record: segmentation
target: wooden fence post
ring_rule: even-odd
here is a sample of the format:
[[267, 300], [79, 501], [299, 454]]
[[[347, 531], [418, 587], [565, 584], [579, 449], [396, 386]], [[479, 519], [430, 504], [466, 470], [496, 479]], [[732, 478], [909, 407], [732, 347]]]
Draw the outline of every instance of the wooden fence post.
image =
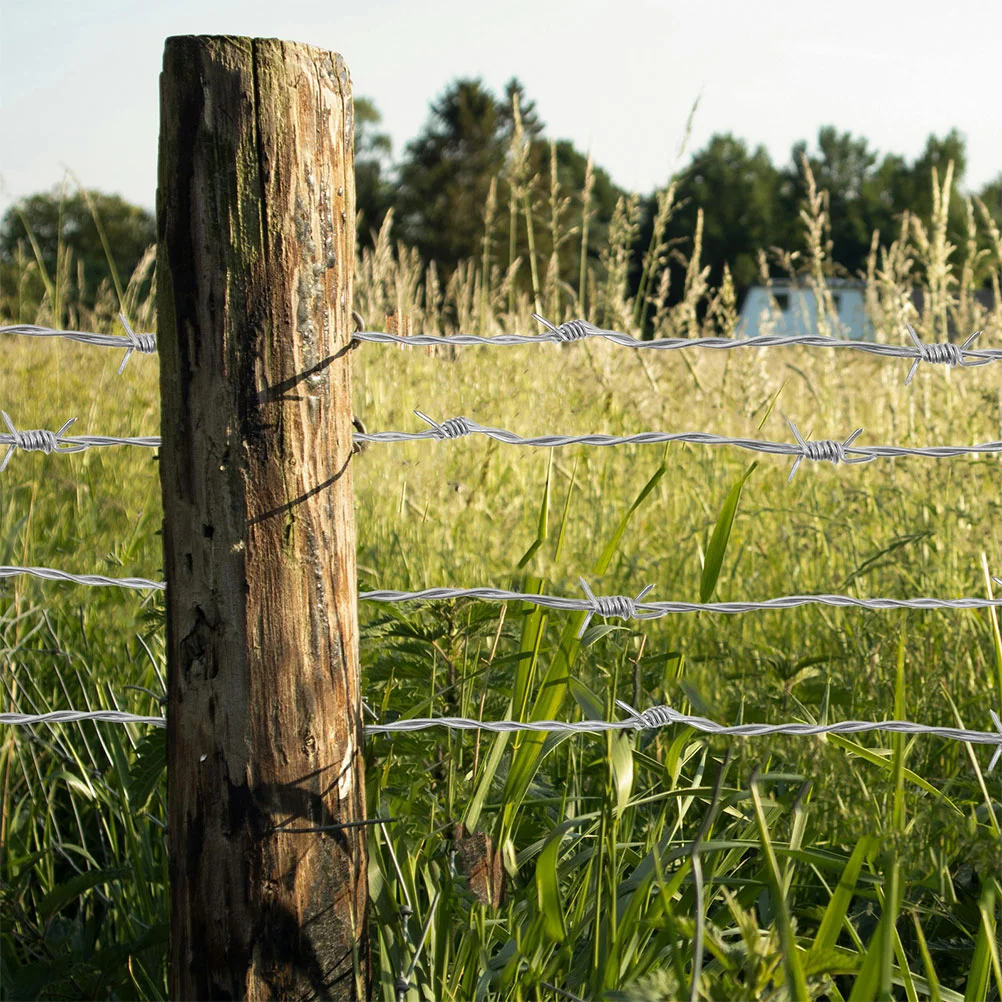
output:
[[167, 583], [168, 775], [171, 900], [170, 995], [172, 999], [354, 999], [370, 993], [365, 826], [336, 827], [365, 817], [359, 680], [350, 367], [352, 281], [356, 239], [350, 76], [340, 55], [296, 43], [235, 37], [181, 36], [166, 39], [163, 64], [157, 205], [157, 300], [161, 395], [164, 574]]

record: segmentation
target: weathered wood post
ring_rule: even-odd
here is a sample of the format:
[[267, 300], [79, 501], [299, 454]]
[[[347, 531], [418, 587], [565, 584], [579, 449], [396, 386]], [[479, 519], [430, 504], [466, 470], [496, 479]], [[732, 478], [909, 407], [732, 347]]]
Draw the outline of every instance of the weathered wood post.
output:
[[365, 827], [337, 827], [364, 818], [351, 445], [350, 339], [355, 210], [351, 85], [340, 54], [271, 39], [188, 36], [167, 38], [163, 60], [158, 188], [157, 328], [161, 372], [164, 575], [167, 583], [168, 775], [171, 900], [170, 995], [172, 999], [350, 999], [367, 996], [369, 987]]

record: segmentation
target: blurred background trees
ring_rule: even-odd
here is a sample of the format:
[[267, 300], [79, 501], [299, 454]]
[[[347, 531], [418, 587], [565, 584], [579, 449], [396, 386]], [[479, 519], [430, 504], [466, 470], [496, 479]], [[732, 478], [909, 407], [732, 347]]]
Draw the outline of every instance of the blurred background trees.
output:
[[[497, 97], [478, 79], [456, 79], [431, 104], [428, 120], [394, 163], [390, 137], [380, 130], [381, 116], [374, 102], [362, 96], [355, 100], [356, 195], [359, 245], [369, 245], [389, 214], [392, 239], [417, 250], [424, 262], [434, 262], [444, 284], [462, 260], [480, 259], [493, 183], [495, 187], [491, 225], [493, 260], [504, 271], [512, 257], [522, 257], [516, 288], [531, 289], [526, 218], [531, 214], [535, 257], [541, 284], [552, 250], [552, 156], [563, 206], [558, 232], [579, 234], [558, 247], [561, 275], [577, 275], [587, 156], [569, 141], [547, 139], [544, 124], [520, 82], [513, 77]], [[829, 192], [831, 255], [838, 274], [853, 277], [863, 272], [875, 229], [885, 247], [897, 238], [905, 210], [929, 226], [933, 205], [931, 169], [936, 166], [941, 185], [950, 160], [954, 167], [947, 239], [960, 250], [966, 241], [966, 207], [958, 188], [964, 181], [967, 150], [956, 129], [943, 138], [929, 136], [924, 152], [912, 163], [895, 154], [878, 155], [865, 140], [823, 125], [813, 151], [805, 140], [795, 144], [786, 164], [774, 165], [765, 149], [729, 134], [714, 134], [677, 175], [673, 209], [664, 232], [665, 262], [670, 270], [669, 306], [682, 298], [687, 254], [692, 250], [698, 210], [703, 209], [701, 264], [710, 268], [708, 283], [718, 287], [728, 264], [738, 302], [759, 277], [758, 250], [779, 247], [792, 252], [804, 242], [801, 212], [808, 189], [800, 158], [805, 155], [819, 187]], [[62, 267], [83, 308], [92, 308], [102, 283], [111, 291], [123, 286], [156, 236], [154, 214], [114, 195], [94, 191], [63, 194], [57, 189], [21, 198], [0, 220], [0, 299], [9, 304], [16, 291], [20, 302], [40, 301], [49, 277]], [[596, 267], [619, 199], [628, 196], [601, 167], [594, 165], [589, 207], [589, 263]], [[628, 282], [633, 295], [641, 280], [639, 262], [651, 243], [658, 207], [658, 192], [640, 197]], [[1002, 225], [1002, 172], [977, 193], [998, 225]], [[990, 264], [982, 264], [978, 285], [988, 285]], [[37, 262], [26, 274], [24, 261]]]

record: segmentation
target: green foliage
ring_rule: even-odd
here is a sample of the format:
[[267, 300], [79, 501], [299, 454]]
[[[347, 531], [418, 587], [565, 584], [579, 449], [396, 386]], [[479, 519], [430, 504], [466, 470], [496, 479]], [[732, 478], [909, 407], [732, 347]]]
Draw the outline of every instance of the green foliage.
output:
[[[55, 190], [24, 197], [8, 209], [0, 222], [0, 287], [4, 291], [0, 306], [5, 314], [19, 316], [34, 315], [49, 285], [57, 276], [64, 286], [63, 301], [71, 300], [86, 311], [95, 309], [103, 282], [112, 291], [123, 291], [121, 276], [132, 276], [149, 247], [156, 242], [155, 220], [151, 212], [128, 203], [117, 195], [78, 190], [67, 197], [64, 190]], [[17, 263], [19, 244], [22, 254], [35, 261], [37, 270], [26, 273]], [[150, 288], [148, 277], [138, 291], [141, 298], [149, 296]], [[19, 280], [26, 274], [27, 282]]]
[[389, 135], [374, 130], [382, 122], [382, 117], [372, 100], [362, 97], [355, 97], [353, 102], [355, 187], [357, 222], [357, 237], [359, 244], [371, 242], [372, 230], [378, 231], [393, 202], [393, 186], [388, 169], [392, 145]]
[[[829, 192], [830, 245], [828, 252], [834, 274], [849, 277], [864, 275], [875, 229], [887, 241], [899, 230], [905, 213], [928, 225], [935, 207], [928, 180], [934, 166], [942, 177], [950, 161], [954, 162], [954, 181], [961, 182], [966, 161], [965, 143], [954, 129], [943, 140], [931, 135], [922, 154], [911, 165], [894, 153], [881, 158], [869, 148], [866, 140], [825, 125], [818, 130], [818, 153], [809, 153], [806, 141], [794, 143], [788, 163], [775, 166], [762, 146], [750, 153], [744, 141], [730, 134], [714, 135], [678, 175], [677, 208], [666, 231], [667, 242], [674, 245], [687, 243], [696, 227], [697, 209], [705, 211], [700, 259], [710, 267], [710, 281], [720, 282], [725, 262], [730, 268], [739, 302], [750, 286], [759, 283], [758, 249], [798, 247], [802, 229], [799, 211], [808, 191], [800, 160], [805, 156], [819, 187]], [[963, 247], [966, 239], [965, 203], [958, 190], [952, 192], [949, 202], [947, 237], [955, 247]], [[1002, 224], [1002, 199], [998, 180], [985, 186], [979, 195], [998, 225]], [[675, 252], [670, 263], [671, 289], [669, 303], [679, 302], [687, 260]], [[644, 201], [644, 220], [636, 246], [637, 253], [648, 244], [656, 211], [654, 194]], [[976, 288], [988, 288], [990, 265], [978, 268], [973, 280]], [[776, 255], [775, 265], [787, 269], [782, 255]], [[922, 267], [916, 267], [916, 278], [925, 278]]]
[[[721, 740], [676, 727], [586, 736], [431, 731], [374, 736], [365, 744], [367, 814], [398, 819], [369, 831], [370, 922], [377, 996], [394, 1000], [396, 977], [411, 971], [408, 1000], [630, 999], [715, 999], [997, 999], [1002, 988], [998, 946], [1001, 801], [983, 749], [913, 735]], [[695, 447], [548, 450], [545, 456], [469, 440], [368, 449], [355, 468], [360, 588], [509, 583], [528, 593], [576, 594], [581, 573], [604, 594], [631, 594], [652, 581], [658, 598], [713, 593], [723, 569], [747, 597], [851, 588], [874, 595], [971, 595], [990, 585], [988, 555], [1002, 551], [995, 459], [917, 460], [834, 469], [821, 465], [787, 486], [787, 462], [758, 461], [752, 495], [744, 453]], [[619, 698], [640, 709], [663, 701], [725, 722], [899, 717], [979, 727], [1002, 696], [1002, 645], [994, 612], [872, 612], [815, 607], [736, 617], [675, 616], [649, 622], [595, 621], [579, 642], [583, 614], [463, 601], [359, 608], [364, 695], [381, 719], [444, 714], [522, 719], [610, 717]], [[410, 349], [353, 353], [354, 408], [374, 427], [410, 428], [411, 412], [434, 398], [443, 415], [468, 413], [505, 427], [628, 430], [677, 427], [786, 435], [773, 407], [794, 372], [803, 429], [864, 426], [874, 442], [984, 441], [997, 436], [997, 375], [992, 368], [923, 370], [908, 388], [891, 361], [817, 351], [682, 353], [646, 360], [604, 343], [574, 345], [463, 351], [431, 358]], [[84, 723], [1, 732], [0, 997], [165, 999], [168, 883], [163, 730]], [[391, 292], [416, 329], [529, 330], [530, 295], [556, 300], [558, 321], [582, 302], [663, 334], [729, 330], [724, 292], [702, 284], [698, 252], [687, 259], [683, 312], [663, 299], [665, 242], [656, 235], [640, 268], [651, 309], [630, 299], [630, 208], [624, 200], [601, 241], [593, 228], [566, 254], [567, 217], [552, 212], [528, 166], [507, 203], [519, 249], [533, 236], [539, 266], [554, 246], [558, 263], [515, 291], [497, 276], [497, 231], [475, 232], [475, 260], [459, 262], [450, 291], [437, 299], [421, 262], [391, 248], [386, 227], [357, 263], [356, 300], [376, 321]], [[155, 712], [164, 664], [163, 599], [21, 579], [0, 580], [0, 689], [4, 710], [91, 706]], [[161, 574], [159, 483], [154, 458], [140, 450], [93, 450], [73, 456], [15, 455], [0, 491], [0, 563], [90, 569], [116, 576]], [[156, 429], [160, 399], [155, 358], [137, 356], [119, 379], [117, 351], [8, 338], [6, 408], [25, 427], [52, 427], [58, 415], [87, 414], [88, 431]], [[896, 308], [913, 280], [945, 282], [941, 309], [959, 310], [961, 290], [944, 281], [952, 255], [909, 231], [867, 291], [882, 341], [901, 336]], [[35, 317], [67, 316], [66, 267], [51, 272]], [[986, 215], [977, 217], [984, 267], [1002, 274], [1002, 253]], [[596, 173], [568, 154], [566, 176], [597, 192]], [[78, 316], [84, 329], [110, 330], [109, 304]], [[15, 262], [14, 289], [43, 274], [31, 256]], [[470, 868], [457, 823], [476, 836], [483, 867]], [[835, 143], [833, 155], [864, 165], [863, 151]], [[1002, 332], [999, 310], [985, 315], [986, 340]], [[930, 310], [914, 320], [923, 332], [938, 322]], [[458, 101], [453, 125], [472, 136]], [[678, 206], [662, 192], [662, 220]], [[574, 191], [584, 223], [590, 200]]]
[[[502, 174], [514, 124], [510, 105], [498, 101], [479, 80], [457, 80], [432, 104], [430, 119], [424, 130], [408, 144], [399, 171], [395, 206], [397, 236], [418, 250], [421, 257], [450, 272], [460, 260], [476, 255], [481, 237], [482, 213], [492, 178]], [[531, 121], [526, 123], [530, 133], [542, 127]]]

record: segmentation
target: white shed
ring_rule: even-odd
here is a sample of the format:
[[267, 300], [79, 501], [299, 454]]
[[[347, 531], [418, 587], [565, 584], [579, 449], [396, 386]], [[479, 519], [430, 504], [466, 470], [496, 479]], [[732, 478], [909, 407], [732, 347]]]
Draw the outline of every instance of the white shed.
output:
[[[810, 287], [787, 280], [774, 280], [771, 293], [778, 305], [779, 313], [775, 315], [771, 333], [782, 335], [818, 335], [817, 310], [814, 293]], [[864, 299], [865, 283], [851, 280], [828, 279], [828, 284], [836, 311], [830, 318], [831, 334], [855, 340], [874, 341], [873, 324], [866, 315]], [[760, 334], [770, 319], [770, 291], [762, 286], [753, 286], [749, 290], [743, 303], [735, 333], [735, 337], [753, 337]]]

